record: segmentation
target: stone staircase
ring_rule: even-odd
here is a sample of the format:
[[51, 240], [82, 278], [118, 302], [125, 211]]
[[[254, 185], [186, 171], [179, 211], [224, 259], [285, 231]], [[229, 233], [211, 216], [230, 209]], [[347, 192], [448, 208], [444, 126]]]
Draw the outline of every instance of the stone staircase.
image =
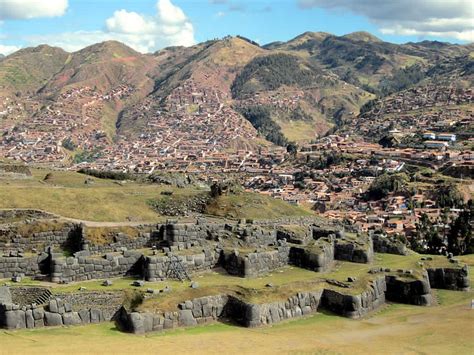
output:
[[52, 292], [48, 289], [44, 289], [44, 291], [37, 297], [33, 303], [34, 303], [37, 305], [42, 305], [47, 304], [52, 296]]

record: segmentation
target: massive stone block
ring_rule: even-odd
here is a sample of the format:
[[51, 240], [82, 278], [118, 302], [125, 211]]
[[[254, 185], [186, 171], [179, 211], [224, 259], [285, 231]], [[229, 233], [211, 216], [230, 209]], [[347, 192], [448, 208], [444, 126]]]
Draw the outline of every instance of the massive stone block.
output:
[[469, 270], [467, 266], [460, 268], [428, 268], [427, 271], [429, 279], [430, 285], [433, 288], [455, 290], [464, 291], [468, 291], [470, 287]]
[[387, 284], [386, 296], [387, 300], [395, 302], [425, 306], [430, 306], [432, 303], [431, 289], [427, 274], [425, 272], [421, 278], [417, 278], [397, 275], [386, 275], [386, 286]]

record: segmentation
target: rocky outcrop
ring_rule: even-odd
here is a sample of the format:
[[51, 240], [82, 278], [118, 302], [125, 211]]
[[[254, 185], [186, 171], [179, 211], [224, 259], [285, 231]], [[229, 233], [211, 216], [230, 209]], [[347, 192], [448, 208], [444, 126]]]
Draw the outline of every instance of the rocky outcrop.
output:
[[469, 270], [467, 266], [460, 268], [428, 268], [427, 271], [429, 279], [429, 282], [432, 288], [443, 289], [455, 290], [462, 291], [468, 291], [470, 287]]
[[24, 220], [49, 219], [52, 219], [58, 217], [54, 215], [40, 210], [28, 209], [0, 209], [0, 224], [6, 223], [10, 223], [15, 221]]

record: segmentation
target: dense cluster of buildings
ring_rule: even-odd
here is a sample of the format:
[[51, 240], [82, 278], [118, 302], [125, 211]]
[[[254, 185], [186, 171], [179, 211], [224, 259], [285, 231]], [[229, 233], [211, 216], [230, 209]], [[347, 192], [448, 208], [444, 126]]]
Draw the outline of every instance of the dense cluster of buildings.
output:
[[[423, 212], [434, 221], [438, 220], [442, 212], [432, 197], [433, 185], [420, 183], [415, 194], [409, 197], [404, 194], [391, 194], [387, 197], [374, 201], [367, 201], [364, 197], [365, 192], [377, 177], [385, 173], [397, 173], [405, 171], [406, 164], [431, 167], [435, 170], [442, 166], [459, 165], [474, 166], [474, 153], [470, 151], [459, 151], [451, 150], [446, 152], [412, 149], [381, 148], [378, 144], [370, 143], [345, 136], [331, 135], [318, 140], [314, 143], [303, 146], [298, 154], [298, 160], [306, 162], [302, 164], [283, 164], [265, 174], [246, 177], [245, 187], [251, 191], [258, 192], [296, 204], [310, 206], [315, 210], [329, 218], [348, 222], [356, 226], [362, 231], [381, 228], [390, 234], [398, 234], [410, 237], [416, 229], [415, 223]], [[340, 161], [325, 166], [311, 163], [329, 155], [342, 157]]]
[[359, 117], [356, 124], [358, 133], [363, 136], [380, 138], [388, 134], [399, 133], [408, 134], [426, 130], [442, 132], [456, 128], [461, 131], [465, 128], [471, 126], [474, 120], [474, 109], [470, 106], [474, 101], [474, 94], [472, 88], [465, 89], [453, 87], [428, 85], [405, 90], [377, 102], [373, 108]]
[[[390, 196], [383, 200], [368, 202], [362, 198], [363, 194], [379, 174], [401, 172], [407, 164], [429, 167], [435, 170], [442, 166], [474, 165], [474, 153], [470, 150], [450, 149], [459, 137], [453, 132], [444, 133], [452, 126], [451, 122], [473, 124], [474, 110], [458, 113], [459, 106], [473, 101], [472, 90], [426, 87], [416, 88], [394, 95], [357, 121], [359, 135], [388, 128], [401, 134], [418, 133], [424, 141], [423, 147], [403, 148], [384, 148], [347, 132], [326, 136], [299, 147], [294, 157], [286, 149], [263, 142], [252, 125], [231, 107], [229, 94], [216, 89], [202, 87], [188, 78], [163, 98], [151, 95], [126, 112], [126, 119], [141, 124], [139, 134], [117, 135], [112, 139], [104, 130], [102, 121], [110, 108], [134, 94], [136, 88], [123, 84], [104, 94], [90, 87], [74, 88], [63, 93], [51, 104], [35, 108], [34, 114], [28, 120], [20, 119], [27, 109], [12, 98], [4, 98], [0, 107], [0, 117], [19, 117], [13, 126], [1, 119], [3, 133], [0, 139], [0, 156], [31, 163], [46, 163], [63, 167], [71, 167], [71, 159], [76, 152], [90, 153], [72, 164], [72, 169], [85, 168], [142, 173], [159, 171], [197, 173], [202, 180], [213, 180], [217, 174], [235, 173], [246, 189], [297, 204], [309, 205], [328, 217], [349, 221], [363, 230], [383, 228], [390, 233], [410, 234], [420, 213], [439, 215], [439, 209], [422, 190], [409, 202], [402, 196]], [[304, 92], [297, 90], [286, 94], [256, 95], [245, 100], [246, 105], [267, 105], [291, 111], [297, 109]], [[343, 158], [336, 162], [324, 162], [330, 154]], [[397, 127], [393, 127], [393, 120], [386, 120], [387, 115], [397, 115]], [[414, 201], [421, 209], [408, 208]], [[435, 112], [430, 109], [442, 106], [443, 110]], [[22, 101], [34, 108], [34, 102]]]
[[[33, 114], [26, 120], [20, 118], [9, 127], [5, 127], [0, 143], [0, 155], [5, 157], [30, 163], [48, 163], [61, 165], [70, 155], [65, 147], [65, 141], [70, 142], [69, 151], [78, 148], [85, 151], [100, 149], [107, 146], [108, 138], [102, 127], [102, 119], [105, 115], [105, 105], [133, 93], [133, 88], [127, 85], [122, 85], [105, 94], [100, 94], [94, 89], [87, 87], [70, 89], [62, 94], [53, 102], [35, 108], [29, 107], [29, 111], [33, 110]], [[11, 112], [11, 105], [7, 105], [6, 110]], [[6, 104], [10, 101], [5, 99]]]

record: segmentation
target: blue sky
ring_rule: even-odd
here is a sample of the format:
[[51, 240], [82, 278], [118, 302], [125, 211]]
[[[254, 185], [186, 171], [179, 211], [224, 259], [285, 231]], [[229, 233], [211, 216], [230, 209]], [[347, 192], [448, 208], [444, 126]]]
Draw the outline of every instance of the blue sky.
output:
[[473, 42], [474, 2], [468, 0], [264, 0], [94, 0], [0, 0], [0, 53], [7, 54], [19, 48], [44, 43], [60, 46], [71, 52], [93, 43], [111, 39], [117, 39], [143, 52], [149, 52], [171, 45], [189, 45], [209, 39], [238, 34], [251, 38], [263, 44], [279, 40], [288, 40], [306, 31], [322, 31], [340, 35], [356, 31], [367, 31], [387, 41], [398, 43], [428, 39], [462, 43]]

